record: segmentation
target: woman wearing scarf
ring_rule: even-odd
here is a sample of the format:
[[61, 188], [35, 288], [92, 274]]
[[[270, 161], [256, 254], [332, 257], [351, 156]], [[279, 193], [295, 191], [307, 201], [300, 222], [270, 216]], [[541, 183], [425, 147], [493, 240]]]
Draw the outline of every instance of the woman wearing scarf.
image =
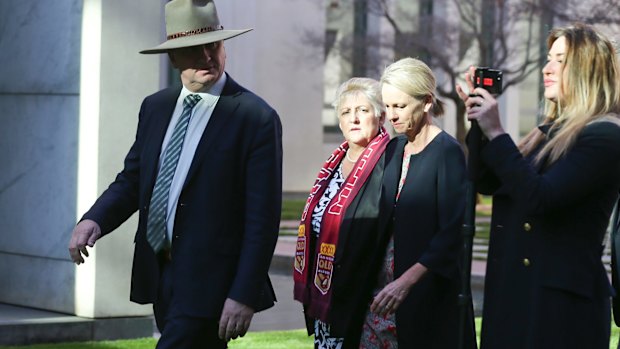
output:
[[[386, 107], [386, 116], [400, 136], [392, 139], [385, 150], [385, 167], [379, 224], [386, 246], [375, 295], [366, 317], [360, 348], [456, 348], [459, 340], [459, 314], [458, 297], [460, 281], [458, 269], [461, 241], [461, 229], [465, 200], [465, 166], [464, 155], [458, 142], [432, 123], [432, 116], [443, 115], [443, 104], [435, 98], [436, 81], [429, 67], [421, 61], [413, 58], [404, 58], [388, 66], [381, 77], [382, 97]], [[475, 338], [472, 312], [465, 334], [465, 348], [475, 348]]]
[[341, 85], [337, 90], [334, 105], [339, 121], [339, 125], [345, 140], [331, 155], [320, 170], [316, 181], [307, 200], [300, 223], [294, 265], [294, 298], [303, 304], [308, 326], [308, 332], [315, 335], [315, 348], [326, 349], [357, 348], [366, 306], [371, 296], [372, 286], [367, 283], [375, 281], [368, 277], [368, 270], [375, 264], [378, 243], [377, 228], [378, 209], [384, 160], [382, 156], [390, 137], [383, 127], [384, 112], [379, 83], [373, 79], [363, 78], [352, 78]]

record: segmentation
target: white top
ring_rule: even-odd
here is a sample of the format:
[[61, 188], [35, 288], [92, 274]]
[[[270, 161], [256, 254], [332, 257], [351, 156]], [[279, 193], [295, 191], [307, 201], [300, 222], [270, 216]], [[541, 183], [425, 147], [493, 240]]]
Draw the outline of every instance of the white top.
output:
[[[167, 209], [166, 222], [168, 240], [172, 243], [173, 230], [177, 204], [189, 170], [197, 148], [226, 82], [226, 74], [224, 73], [216, 83], [211, 88], [207, 93], [197, 93], [202, 98], [193, 108], [182, 148], [173, 179], [170, 186]], [[174, 110], [165, 136], [162, 144], [167, 145], [162, 147], [158, 168], [161, 164], [168, 143], [173, 133], [175, 126], [183, 111], [183, 102], [186, 96], [195, 93], [190, 91], [184, 86], [181, 91]]]

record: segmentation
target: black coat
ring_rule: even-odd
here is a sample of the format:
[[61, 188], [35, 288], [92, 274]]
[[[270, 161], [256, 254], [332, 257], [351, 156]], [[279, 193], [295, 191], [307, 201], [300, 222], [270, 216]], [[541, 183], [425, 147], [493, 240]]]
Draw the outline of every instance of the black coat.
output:
[[[344, 348], [358, 349], [364, 319], [376, 281], [375, 277], [383, 251], [379, 249], [380, 237], [378, 233], [379, 200], [384, 169], [385, 157], [381, 156], [371, 174], [347, 209], [341, 223], [334, 263], [334, 267], [332, 283], [332, 296], [329, 315], [330, 334], [335, 337], [344, 337]], [[307, 329], [309, 335], [314, 334], [314, 319], [307, 318]], [[312, 233], [309, 247], [314, 250], [316, 242], [316, 236]]]
[[609, 348], [610, 286], [601, 258], [606, 230], [613, 205], [620, 187], [620, 127], [610, 122], [595, 122], [586, 126], [566, 155], [549, 166], [535, 165], [530, 157], [524, 159], [508, 135], [498, 136], [482, 148], [481, 158], [490, 176], [481, 181], [479, 188], [488, 193], [493, 193], [493, 208], [485, 287], [481, 349], [508, 348]]
[[[176, 207], [171, 265], [174, 289], [180, 309], [185, 315], [219, 319], [225, 299], [230, 298], [256, 309], [272, 306], [275, 298], [268, 276], [268, 270], [278, 235], [281, 204], [282, 173], [281, 125], [277, 113], [261, 99], [228, 77], [222, 93], [199, 143]], [[180, 91], [172, 88], [163, 90], [146, 98], [142, 103], [136, 139], [125, 159], [124, 168], [83, 218], [97, 221], [104, 235], [111, 232], [139, 209], [139, 221], [136, 236], [130, 300], [139, 303], [156, 303], [160, 271], [158, 261], [146, 238], [146, 225], [150, 199], [157, 172], [158, 162], [163, 140]]]
[[[459, 264], [461, 241], [461, 230], [465, 201], [465, 164], [463, 152], [457, 141], [445, 132], [440, 132], [422, 152], [411, 156], [409, 169], [398, 202], [394, 204], [401, 172], [404, 148], [408, 140], [403, 135], [390, 141], [386, 150], [386, 168], [384, 176], [380, 218], [380, 228], [385, 240], [394, 235], [394, 278], [400, 277], [405, 271], [418, 262], [428, 268], [426, 275], [412, 287], [407, 297], [396, 312], [396, 329], [400, 348], [440, 348], [453, 349], [457, 347], [459, 328], [459, 313], [458, 298], [460, 282]], [[473, 325], [473, 314], [469, 314], [470, 323], [466, 331], [467, 343], [464, 348], [475, 347], [475, 337]]]

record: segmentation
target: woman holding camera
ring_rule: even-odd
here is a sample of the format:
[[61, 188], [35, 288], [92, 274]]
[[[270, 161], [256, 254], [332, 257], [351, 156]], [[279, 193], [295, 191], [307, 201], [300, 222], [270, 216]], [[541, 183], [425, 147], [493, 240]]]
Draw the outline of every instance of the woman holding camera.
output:
[[470, 96], [457, 86], [460, 97], [466, 102], [468, 118], [477, 121], [488, 142], [480, 149], [481, 169], [478, 185], [480, 192], [493, 195], [493, 208], [485, 287], [481, 348], [609, 348], [610, 322], [610, 285], [601, 258], [607, 224], [620, 186], [620, 77], [618, 57], [610, 41], [590, 26], [578, 24], [552, 30], [548, 38], [548, 60], [543, 69], [546, 102], [544, 123], [530, 132], [517, 146], [501, 127], [496, 99], [483, 88], [474, 88], [471, 79], [473, 67], [466, 76], [469, 88], [475, 95]]
[[[385, 152], [385, 165], [379, 222], [379, 230], [383, 236], [384, 256], [375, 295], [366, 318], [360, 348], [456, 348], [459, 341], [459, 318], [458, 295], [460, 282], [458, 268], [462, 218], [464, 213], [465, 163], [462, 149], [457, 141], [433, 123], [432, 118], [443, 114], [443, 104], [435, 97], [436, 81], [431, 69], [419, 59], [404, 58], [388, 66], [381, 77], [382, 94], [387, 116], [398, 136], [389, 143]], [[466, 334], [467, 340], [464, 348], [475, 348], [475, 339], [472, 314]]]

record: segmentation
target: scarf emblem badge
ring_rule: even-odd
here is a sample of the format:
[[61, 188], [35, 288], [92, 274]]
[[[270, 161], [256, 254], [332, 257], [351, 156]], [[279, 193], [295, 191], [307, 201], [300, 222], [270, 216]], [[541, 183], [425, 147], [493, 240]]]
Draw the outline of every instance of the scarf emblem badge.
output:
[[305, 225], [301, 224], [298, 229], [298, 236], [296, 246], [296, 251], [295, 256], [294, 267], [297, 272], [302, 273], [304, 269], [305, 265], [306, 242], [305, 231]]
[[333, 272], [333, 263], [335, 254], [336, 246], [335, 244], [321, 243], [320, 249], [319, 253], [317, 257], [317, 266], [314, 281], [315, 286], [323, 295], [327, 294], [330, 288]]

